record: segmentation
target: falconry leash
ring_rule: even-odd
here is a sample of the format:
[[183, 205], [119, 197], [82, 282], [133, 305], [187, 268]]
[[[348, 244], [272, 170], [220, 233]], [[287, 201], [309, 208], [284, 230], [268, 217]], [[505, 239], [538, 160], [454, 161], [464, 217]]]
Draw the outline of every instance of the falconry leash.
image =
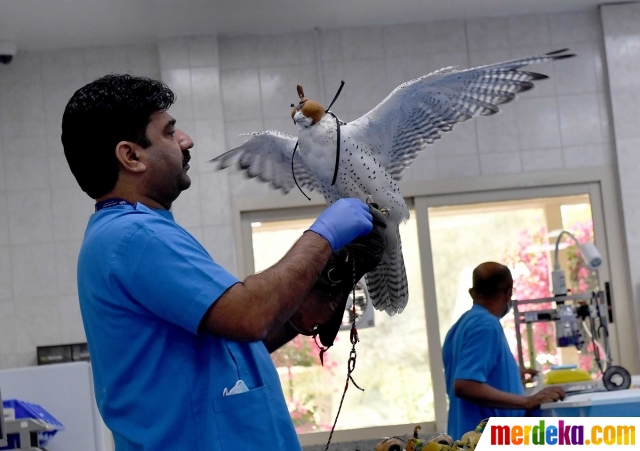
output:
[[326, 446], [325, 451], [329, 449], [332, 438], [341, 410], [350, 381], [358, 390], [365, 391], [354, 380], [351, 374], [355, 369], [357, 355], [355, 347], [359, 339], [356, 324], [355, 289], [357, 281], [356, 280], [356, 264], [355, 259], [352, 259], [353, 274], [352, 278], [353, 282], [352, 303], [352, 310], [350, 316], [351, 321], [350, 340], [352, 347], [348, 360], [347, 371], [347, 377], [345, 382], [345, 386], [343, 391], [334, 422], [332, 426]]
[[[329, 449], [332, 438], [343, 404], [350, 381], [358, 390], [365, 391], [355, 381], [352, 376], [353, 371], [355, 370], [357, 354], [355, 347], [359, 340], [356, 325], [356, 306], [355, 302], [356, 296], [355, 291], [357, 282], [356, 277], [356, 262], [352, 257], [352, 265], [353, 271], [352, 282], [352, 310], [350, 314], [351, 323], [350, 340], [352, 347], [349, 357], [347, 367], [347, 376], [344, 388], [334, 422], [332, 426], [326, 446], [325, 451]], [[337, 133], [336, 140], [336, 157], [334, 173], [331, 185], [335, 185], [339, 168], [340, 156], [340, 128], [341, 122], [333, 112], [329, 111], [339, 96], [345, 83], [342, 80], [340, 86], [331, 103], [325, 112], [333, 116], [336, 121], [336, 129]], [[297, 182], [294, 169], [294, 157], [300, 141], [296, 141], [292, 155], [291, 168], [295, 184], [305, 197], [309, 200], [311, 199], [306, 195]], [[304, 97], [301, 86], [298, 86], [298, 92], [301, 99]], [[329, 348], [321, 347], [321, 352], [320, 356], [321, 360], [324, 353]]]

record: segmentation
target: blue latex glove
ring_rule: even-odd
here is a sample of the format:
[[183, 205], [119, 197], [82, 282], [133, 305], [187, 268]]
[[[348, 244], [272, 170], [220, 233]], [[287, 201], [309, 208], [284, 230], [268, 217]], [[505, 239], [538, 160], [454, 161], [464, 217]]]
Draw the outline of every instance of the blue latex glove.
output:
[[320, 235], [329, 241], [333, 251], [334, 251], [349, 243], [356, 238], [370, 233], [373, 227], [372, 222], [372, 216], [369, 211], [369, 206], [358, 199], [352, 198], [342, 198], [335, 202], [324, 211], [311, 226], [309, 230], [314, 232]]

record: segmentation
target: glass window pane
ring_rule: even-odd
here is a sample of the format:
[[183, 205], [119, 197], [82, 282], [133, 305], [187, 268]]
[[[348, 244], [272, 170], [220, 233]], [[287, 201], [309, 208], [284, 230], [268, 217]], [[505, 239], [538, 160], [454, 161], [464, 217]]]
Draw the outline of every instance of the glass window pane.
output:
[[[544, 227], [544, 211], [540, 208], [519, 208], [514, 205], [503, 205], [496, 207], [471, 205], [453, 208], [449, 207], [429, 208], [429, 222], [436, 286], [436, 291], [441, 341], [445, 338], [447, 332], [460, 316], [471, 307], [472, 301], [467, 291], [471, 287], [472, 271], [477, 265], [486, 261], [494, 261], [503, 262], [507, 253], [513, 248], [517, 249], [521, 238], [534, 234]], [[514, 272], [522, 271], [524, 267], [518, 266], [513, 268]]]
[[[514, 278], [514, 297], [520, 301], [552, 297], [550, 277], [554, 262], [554, 250], [557, 237], [562, 230], [570, 231], [580, 243], [593, 241], [593, 225], [589, 195], [580, 195], [557, 198], [550, 198], [433, 208], [429, 208], [429, 221], [433, 255], [440, 334], [443, 342], [449, 328], [473, 304], [468, 292], [472, 283], [471, 270], [484, 261], [497, 261], [510, 267]], [[537, 322], [532, 325], [533, 357], [544, 370], [554, 363], [574, 363], [596, 375], [598, 369], [594, 361], [593, 344], [588, 339], [588, 331], [583, 329], [587, 344], [579, 354], [574, 348], [557, 348], [554, 322]], [[587, 268], [579, 253], [577, 246], [568, 237], [559, 244], [559, 262], [566, 275], [567, 284], [570, 294], [587, 293], [599, 289], [597, 273]], [[517, 357], [516, 338], [513, 313], [502, 319], [503, 327], [513, 353]], [[525, 366], [535, 366], [530, 361], [526, 327], [521, 325]], [[554, 303], [522, 305], [522, 310], [545, 309], [554, 308]]]
[[[357, 356], [356, 367], [352, 376], [364, 393], [351, 386], [347, 392], [336, 429], [350, 429], [428, 421], [434, 419], [433, 394], [427, 348], [427, 339], [416, 223], [413, 218], [400, 227], [403, 246], [403, 252], [409, 285], [409, 302], [403, 314], [390, 317], [385, 313], [375, 311], [375, 326], [358, 329], [360, 341], [356, 346]], [[339, 406], [346, 378], [350, 347], [349, 330], [339, 332], [334, 346], [324, 355], [325, 366], [321, 367], [318, 357], [319, 349], [311, 338], [299, 337], [271, 355], [278, 369], [286, 398], [298, 432], [330, 430]], [[255, 271], [262, 271], [277, 262], [313, 221], [307, 220], [263, 222], [252, 227]]]

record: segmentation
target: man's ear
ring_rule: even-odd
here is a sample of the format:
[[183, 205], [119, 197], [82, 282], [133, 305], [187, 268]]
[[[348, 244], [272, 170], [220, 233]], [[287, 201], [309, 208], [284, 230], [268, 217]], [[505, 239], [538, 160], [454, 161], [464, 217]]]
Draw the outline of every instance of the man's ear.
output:
[[139, 153], [141, 149], [139, 145], [126, 141], [121, 141], [116, 145], [115, 154], [120, 164], [124, 170], [137, 173], [143, 172], [146, 170], [146, 166], [140, 159]]

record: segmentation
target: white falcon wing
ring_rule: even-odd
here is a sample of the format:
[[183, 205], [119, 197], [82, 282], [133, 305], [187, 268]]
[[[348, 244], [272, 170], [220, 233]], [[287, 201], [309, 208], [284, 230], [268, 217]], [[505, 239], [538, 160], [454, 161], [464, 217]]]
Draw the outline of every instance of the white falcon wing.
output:
[[382, 164], [396, 180], [426, 146], [441, 138], [441, 132], [450, 132], [456, 124], [480, 115], [485, 116], [500, 112], [497, 105], [513, 101], [518, 93], [534, 88], [532, 81], [549, 78], [545, 75], [517, 70], [524, 66], [572, 57], [575, 55], [566, 53], [568, 48], [545, 54], [459, 71], [452, 68], [446, 68], [405, 83], [396, 88], [385, 100], [367, 114], [349, 124], [358, 135], [358, 139], [368, 144], [377, 153]]
[[[296, 185], [292, 173], [292, 157], [297, 138], [274, 130], [268, 130], [263, 132], [246, 133], [252, 137], [243, 144], [210, 160], [219, 163], [218, 170], [227, 168], [237, 160], [239, 169], [243, 170], [251, 178], [257, 178], [263, 182], [272, 184], [272, 186], [286, 194]], [[293, 169], [297, 183], [302, 187], [318, 191], [318, 187], [315, 177], [298, 153], [296, 152], [293, 162]]]

